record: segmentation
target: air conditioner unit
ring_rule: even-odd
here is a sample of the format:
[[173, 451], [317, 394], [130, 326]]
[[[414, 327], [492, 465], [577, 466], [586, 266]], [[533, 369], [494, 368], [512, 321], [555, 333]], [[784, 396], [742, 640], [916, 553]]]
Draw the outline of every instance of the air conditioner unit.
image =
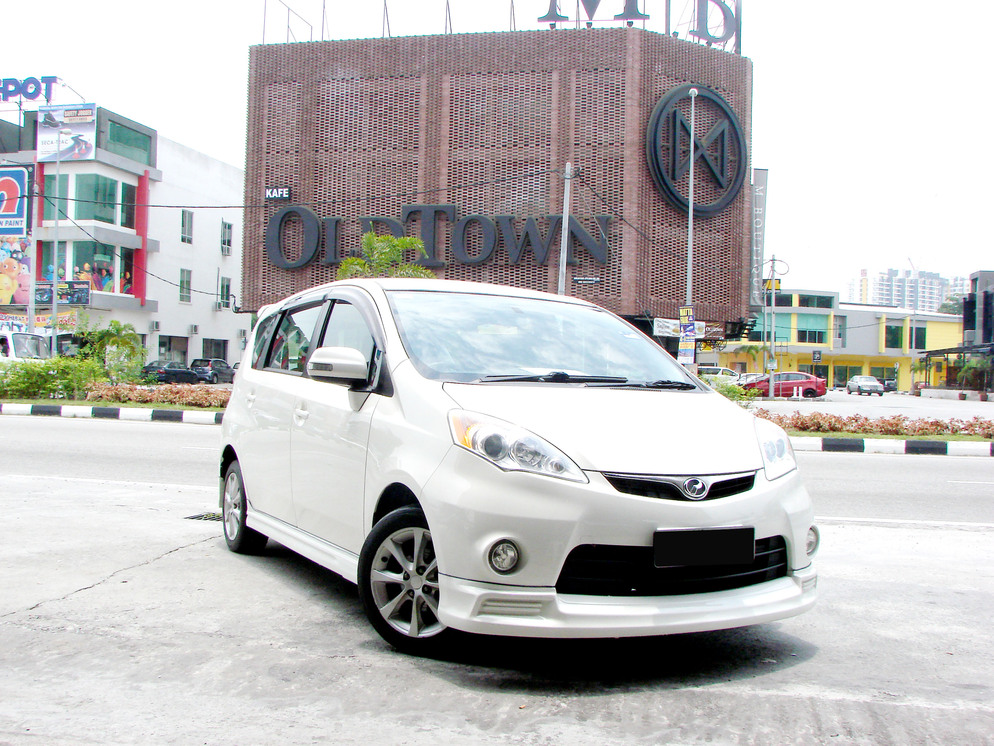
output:
[[221, 256], [231, 256], [232, 252], [231, 246], [221, 245]]
[[247, 337], [247, 330], [243, 329], [239, 329], [238, 331], [238, 335], [240, 339], [246, 339]]
[[194, 335], [198, 334], [199, 330], [199, 326], [195, 324], [191, 324], [189, 327], [189, 335]]
[[149, 324], [149, 332], [158, 332], [160, 329], [160, 322], [157, 320], [152, 320]]
[[975, 344], [976, 334], [976, 330], [970, 329], [972, 330], [964, 330], [963, 335], [963, 339], [964, 345], [969, 346]]

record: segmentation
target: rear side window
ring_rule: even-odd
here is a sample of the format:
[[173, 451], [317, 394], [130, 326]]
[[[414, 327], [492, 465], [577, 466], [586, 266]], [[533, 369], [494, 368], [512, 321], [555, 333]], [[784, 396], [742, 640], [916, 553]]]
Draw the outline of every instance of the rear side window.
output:
[[279, 318], [279, 314], [273, 314], [261, 320], [256, 329], [253, 347], [251, 366], [256, 369], [261, 369], [265, 363], [265, 354], [269, 347], [271, 333]]

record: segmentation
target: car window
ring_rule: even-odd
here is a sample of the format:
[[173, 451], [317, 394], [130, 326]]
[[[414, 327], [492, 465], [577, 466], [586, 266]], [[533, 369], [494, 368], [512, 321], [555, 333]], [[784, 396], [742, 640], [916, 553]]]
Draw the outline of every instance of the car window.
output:
[[206, 359], [196, 359], [191, 363], [191, 367], [206, 367], [209, 365], [210, 361]]
[[273, 314], [261, 320], [257, 326], [254, 339], [251, 364], [253, 368], [262, 368], [265, 363], [265, 354], [269, 347], [270, 335], [279, 318], [279, 314]]
[[290, 310], [284, 314], [275, 332], [266, 368], [291, 372], [303, 372], [306, 360], [311, 348], [311, 338], [322, 310], [323, 305], [313, 305]]
[[360, 312], [355, 306], [348, 302], [339, 300], [334, 304], [320, 343], [320, 347], [346, 347], [354, 349], [362, 353], [368, 365], [372, 360], [375, 342]]

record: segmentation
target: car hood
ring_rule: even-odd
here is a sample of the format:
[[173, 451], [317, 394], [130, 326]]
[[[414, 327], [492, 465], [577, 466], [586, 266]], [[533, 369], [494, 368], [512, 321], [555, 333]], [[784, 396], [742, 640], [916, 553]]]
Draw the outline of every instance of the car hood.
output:
[[716, 392], [614, 389], [548, 384], [472, 384], [444, 383], [444, 389], [459, 407], [503, 419], [545, 438], [586, 470], [642, 474], [688, 474], [699, 475], [735, 472], [763, 468], [752, 416]]

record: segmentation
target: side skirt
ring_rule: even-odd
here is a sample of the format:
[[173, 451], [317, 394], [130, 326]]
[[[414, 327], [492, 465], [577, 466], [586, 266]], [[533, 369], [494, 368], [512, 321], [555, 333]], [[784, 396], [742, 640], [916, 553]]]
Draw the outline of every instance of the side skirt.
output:
[[246, 519], [247, 525], [290, 549], [341, 576], [352, 583], [356, 583], [358, 575], [358, 555], [314, 536], [276, 518], [250, 509]]

